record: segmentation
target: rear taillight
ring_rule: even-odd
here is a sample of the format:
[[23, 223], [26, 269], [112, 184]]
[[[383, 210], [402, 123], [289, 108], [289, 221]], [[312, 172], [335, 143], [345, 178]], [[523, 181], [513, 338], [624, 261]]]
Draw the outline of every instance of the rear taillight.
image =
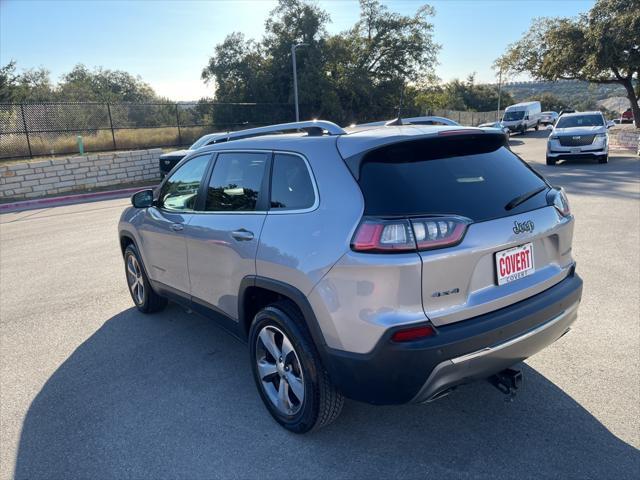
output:
[[454, 246], [461, 242], [471, 220], [459, 217], [432, 217], [434, 218], [411, 219], [418, 250], [424, 250]]
[[356, 251], [376, 252], [407, 251], [415, 250], [416, 246], [410, 224], [408, 220], [393, 220], [371, 219], [364, 219], [358, 228], [352, 242], [352, 249]]
[[461, 242], [471, 220], [459, 217], [430, 217], [428, 218], [387, 220], [383, 219], [367, 218], [362, 221], [355, 234], [352, 243], [352, 249], [356, 251], [377, 253], [386, 252], [401, 252], [432, 249], [453, 246]]
[[428, 325], [425, 326], [415, 327], [399, 330], [393, 333], [391, 340], [395, 342], [405, 342], [417, 340], [431, 336], [435, 334], [434, 328]]
[[563, 188], [553, 188], [547, 195], [548, 203], [554, 206], [559, 213], [564, 217], [567, 217], [571, 215], [568, 199], [565, 192]]

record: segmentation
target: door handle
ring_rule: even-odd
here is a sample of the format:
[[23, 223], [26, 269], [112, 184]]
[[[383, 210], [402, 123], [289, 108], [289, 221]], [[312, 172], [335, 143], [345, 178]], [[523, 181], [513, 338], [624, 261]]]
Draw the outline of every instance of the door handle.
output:
[[172, 230], [176, 232], [181, 231], [185, 228], [184, 227], [182, 224], [175, 223], [170, 226], [171, 230]]
[[252, 240], [254, 237], [254, 233], [245, 229], [239, 229], [239, 230], [231, 232], [231, 236], [235, 239], [239, 241], [248, 241]]

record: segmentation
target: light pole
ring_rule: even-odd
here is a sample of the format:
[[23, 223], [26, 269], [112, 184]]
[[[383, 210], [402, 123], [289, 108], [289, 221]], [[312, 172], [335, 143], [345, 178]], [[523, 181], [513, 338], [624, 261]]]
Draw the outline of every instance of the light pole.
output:
[[296, 51], [298, 47], [307, 46], [309, 44], [303, 43], [298, 44], [291, 45], [291, 50], [293, 70], [294, 93], [295, 113], [296, 122], [299, 122], [299, 114], [298, 93], [297, 78], [296, 55]]
[[502, 67], [500, 67], [499, 76], [499, 84], [498, 99], [497, 112], [497, 116], [496, 121], [500, 121], [500, 116], [499, 114], [500, 110], [501, 96], [501, 92], [502, 72]]

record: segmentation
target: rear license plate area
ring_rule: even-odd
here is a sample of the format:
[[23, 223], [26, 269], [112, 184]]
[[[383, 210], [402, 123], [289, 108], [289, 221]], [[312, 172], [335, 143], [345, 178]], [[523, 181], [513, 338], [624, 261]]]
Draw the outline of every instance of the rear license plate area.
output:
[[527, 243], [522, 245], [497, 252], [495, 255], [495, 261], [498, 285], [503, 285], [520, 279], [532, 274], [535, 270], [534, 264], [533, 249], [532, 243]]

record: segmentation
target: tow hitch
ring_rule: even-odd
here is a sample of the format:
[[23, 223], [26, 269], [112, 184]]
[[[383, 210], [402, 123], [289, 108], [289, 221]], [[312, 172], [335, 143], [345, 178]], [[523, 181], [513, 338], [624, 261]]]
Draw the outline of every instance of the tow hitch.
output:
[[511, 368], [507, 368], [488, 378], [488, 381], [500, 391], [508, 397], [504, 400], [508, 402], [513, 401], [513, 400], [519, 387], [522, 385], [523, 376], [521, 371]]

